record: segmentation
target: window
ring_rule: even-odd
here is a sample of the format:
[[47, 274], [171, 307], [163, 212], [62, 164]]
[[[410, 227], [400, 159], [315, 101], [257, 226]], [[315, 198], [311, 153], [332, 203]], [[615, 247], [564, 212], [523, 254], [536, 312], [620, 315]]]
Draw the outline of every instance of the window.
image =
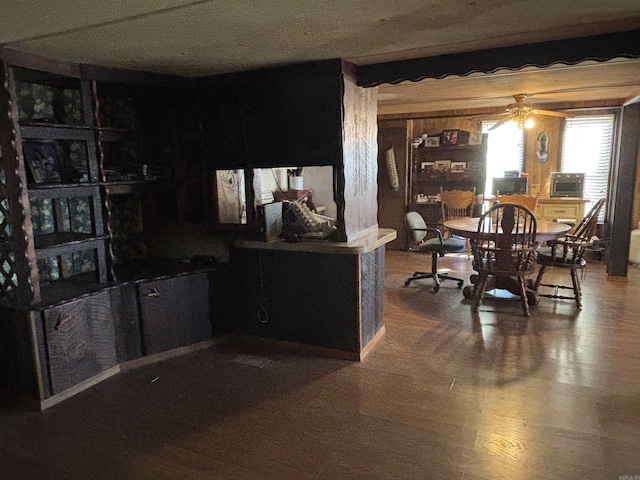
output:
[[[615, 117], [612, 113], [603, 115], [583, 116], [565, 119], [565, 123], [560, 164], [560, 172], [585, 173], [584, 197], [589, 200], [585, 207], [585, 212], [589, 210], [598, 199], [607, 195], [613, 143], [613, 133]], [[603, 209], [598, 220], [603, 223], [605, 213]]]
[[482, 133], [489, 133], [486, 166], [486, 174], [485, 195], [492, 195], [492, 177], [504, 177], [504, 170], [512, 170], [523, 171], [524, 157], [524, 131], [514, 122], [506, 122], [494, 130], [488, 131], [499, 122], [495, 121], [482, 121]]

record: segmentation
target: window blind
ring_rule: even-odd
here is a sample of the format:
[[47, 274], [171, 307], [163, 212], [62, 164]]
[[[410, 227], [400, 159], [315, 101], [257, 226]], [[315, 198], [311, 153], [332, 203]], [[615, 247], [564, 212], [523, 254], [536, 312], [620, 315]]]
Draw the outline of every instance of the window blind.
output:
[[[598, 199], [607, 196], [608, 190], [610, 169], [612, 154], [614, 122], [615, 118], [613, 114], [591, 116], [582, 116], [565, 119], [564, 133], [560, 163], [560, 171], [571, 173], [585, 173], [584, 196], [589, 201], [585, 206], [586, 213]], [[604, 209], [600, 214], [599, 222], [603, 222], [605, 217]]]
[[482, 129], [482, 133], [488, 133], [487, 157], [486, 162], [486, 174], [485, 195], [491, 195], [492, 191], [492, 177], [504, 177], [504, 170], [512, 170], [523, 171], [524, 159], [524, 131], [514, 122], [506, 122], [493, 131], [488, 131], [499, 122], [496, 121], [481, 121]]

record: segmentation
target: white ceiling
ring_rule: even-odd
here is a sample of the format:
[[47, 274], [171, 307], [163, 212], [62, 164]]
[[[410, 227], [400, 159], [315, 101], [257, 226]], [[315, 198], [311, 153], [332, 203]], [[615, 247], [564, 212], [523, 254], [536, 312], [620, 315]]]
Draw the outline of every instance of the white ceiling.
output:
[[[360, 65], [597, 34], [640, 28], [640, 2], [636, 0], [541, 0], [534, 2], [511, 0], [280, 0], [61, 0], [0, 0], [0, 43], [12, 49], [68, 61], [194, 77], [204, 75], [234, 72], [268, 66], [334, 58], [343, 58]], [[532, 101], [546, 100], [542, 92], [581, 87], [593, 97], [597, 82], [608, 76], [608, 83], [625, 84], [624, 90], [606, 87], [597, 96], [628, 98], [640, 94], [640, 74], [637, 61], [618, 62], [611, 74], [605, 69], [593, 74], [586, 66], [568, 68], [558, 67], [543, 74], [530, 71], [492, 76], [491, 84], [482, 75], [421, 82], [417, 84], [379, 87], [381, 112], [408, 108], [419, 103], [421, 109], [435, 110], [498, 105], [489, 100], [495, 97], [505, 105], [514, 93], [536, 93]], [[567, 96], [552, 98], [554, 102], [569, 101]]]

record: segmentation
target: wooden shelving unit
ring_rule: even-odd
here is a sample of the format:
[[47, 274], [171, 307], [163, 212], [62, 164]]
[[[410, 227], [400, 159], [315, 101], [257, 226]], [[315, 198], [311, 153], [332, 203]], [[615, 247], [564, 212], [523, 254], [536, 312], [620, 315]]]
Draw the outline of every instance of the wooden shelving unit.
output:
[[[474, 190], [481, 193], [484, 189], [486, 166], [487, 136], [485, 133], [480, 144], [476, 145], [444, 145], [432, 147], [411, 147], [411, 164], [409, 184], [409, 210], [420, 212], [428, 223], [439, 223], [441, 215], [441, 206], [438, 199], [441, 187], [444, 190]], [[453, 164], [463, 162], [467, 168], [459, 171], [441, 170], [436, 169], [438, 161], [449, 161]]]
[[[174, 259], [150, 258], [144, 242], [145, 208], [157, 213], [151, 221], [176, 223], [181, 199], [177, 197], [181, 162], [202, 160], [197, 131], [192, 132], [187, 143], [178, 138], [184, 129], [175, 128], [180, 119], [173, 96], [182, 100], [181, 92], [150, 81], [127, 83], [128, 75], [74, 64], [52, 64], [29, 57], [17, 64], [0, 63], [0, 71], [9, 81], [0, 87], [0, 139], [3, 151], [0, 160], [0, 378], [0, 389], [33, 399], [39, 408], [46, 408], [117, 372], [121, 363], [176, 348], [185, 348], [211, 339], [210, 280], [214, 267], [191, 264]], [[204, 198], [199, 199], [198, 209], [203, 212]], [[183, 111], [194, 111], [187, 105], [180, 105]]]

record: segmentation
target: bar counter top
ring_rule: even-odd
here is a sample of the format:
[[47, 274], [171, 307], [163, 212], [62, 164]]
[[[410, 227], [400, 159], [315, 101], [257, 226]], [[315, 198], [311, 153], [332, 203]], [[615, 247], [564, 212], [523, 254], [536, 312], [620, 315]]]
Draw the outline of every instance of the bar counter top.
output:
[[238, 248], [305, 252], [312, 253], [354, 255], [361, 254], [373, 251], [397, 238], [397, 233], [395, 229], [379, 228], [368, 232], [354, 240], [346, 242], [338, 242], [327, 240], [322, 240], [304, 239], [297, 243], [289, 243], [282, 239], [269, 242], [264, 242], [253, 240], [240, 240], [234, 243], [234, 246]]

